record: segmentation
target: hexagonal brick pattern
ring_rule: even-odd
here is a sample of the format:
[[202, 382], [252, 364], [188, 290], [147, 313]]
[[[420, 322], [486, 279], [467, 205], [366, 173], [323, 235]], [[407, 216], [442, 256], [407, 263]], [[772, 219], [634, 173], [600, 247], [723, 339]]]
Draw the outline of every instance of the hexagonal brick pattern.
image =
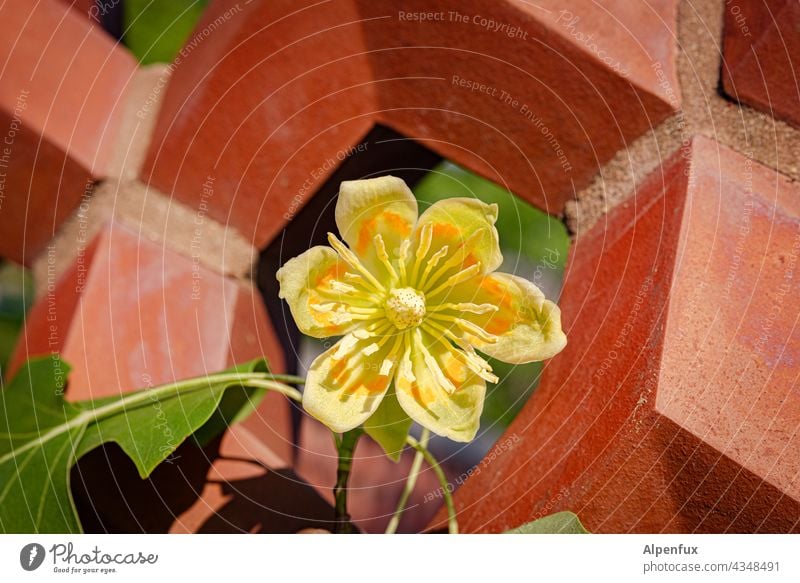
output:
[[[10, 367], [11, 373], [28, 356], [58, 352], [73, 366], [66, 397], [76, 400], [109, 396], [141, 387], [154, 386], [223, 369], [265, 354], [276, 372], [283, 370], [283, 357], [258, 294], [248, 285], [220, 276], [191, 259], [180, 256], [163, 246], [140, 238], [138, 234], [117, 223], [109, 223], [76, 258], [71, 269], [57, 281], [47, 281], [47, 288], [32, 309]], [[284, 397], [270, 392], [258, 408], [244, 423], [254, 435], [284, 459], [290, 459], [290, 437], [288, 404]]]
[[367, 46], [372, 60], [381, 121], [452, 160], [486, 176], [551, 214], [559, 214], [576, 191], [587, 185], [594, 174], [619, 149], [669, 116], [680, 103], [675, 63], [677, 48], [674, 36], [678, 2], [671, 0], [652, 2], [537, 1], [509, 0], [489, 3], [479, 0], [450, 0], [433, 5], [425, 0], [402, 2], [358, 0]]
[[798, 257], [800, 253], [800, 189], [782, 176], [707, 138], [696, 138], [647, 179], [634, 196], [574, 244], [561, 306], [570, 345], [547, 365], [541, 386], [506, 433], [516, 438], [511, 448], [487, 459], [455, 496], [463, 529], [469, 532], [501, 531], [559, 510], [575, 510], [591, 531], [602, 532], [800, 532], [800, 395], [797, 383], [797, 364], [800, 353]]
[[[398, 6], [392, 2], [345, 0], [315, 4], [268, 0], [256, 0], [245, 5], [229, 0], [215, 2], [178, 58], [142, 179], [195, 207], [208, 169], [213, 165], [221, 194], [210, 202], [209, 214], [263, 247], [325, 181], [347, 153], [376, 122], [386, 124], [456, 162], [491, 177], [552, 214], [559, 213], [576, 188], [583, 187], [614, 152], [672, 113], [679, 103], [674, 65], [676, 0], [661, 0], [645, 5], [616, 2], [613, 13], [580, 0], [567, 11], [554, 1], [535, 6], [514, 0], [491, 3], [444, 1], [434, 17], [429, 4], [418, 0]], [[178, 160], [168, 152], [182, 152]]]
[[235, 229], [262, 248], [312, 195], [343, 160], [349, 148], [359, 143], [372, 126], [375, 103], [370, 71], [359, 29], [359, 15], [350, 2], [318, 3], [256, 0], [250, 3], [222, 0], [210, 5], [178, 58], [163, 101], [159, 119], [141, 178], [193, 207], [201, 203], [198, 189], [213, 166], [216, 194], [208, 203], [208, 216]]
[[800, 4], [794, 0], [779, 0], [768, 2], [749, 0], [730, 0], [725, 3], [725, 25], [723, 47], [722, 83], [727, 94], [734, 98], [800, 127], [800, 87], [798, 79], [800, 75]]
[[4, 64], [0, 71], [0, 230], [0, 256], [28, 263], [41, 251], [60, 223], [91, 190], [92, 182], [105, 175], [117, 133], [126, 85], [136, 69], [135, 60], [101, 29], [77, 11], [56, 0], [43, 0], [34, 4], [20, 0], [9, 0], [0, 5], [0, 59]]

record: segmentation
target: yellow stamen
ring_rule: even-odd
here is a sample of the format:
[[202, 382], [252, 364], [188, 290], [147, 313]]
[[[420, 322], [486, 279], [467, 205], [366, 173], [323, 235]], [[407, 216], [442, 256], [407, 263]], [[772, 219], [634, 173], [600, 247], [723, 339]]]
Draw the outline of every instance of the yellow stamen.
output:
[[477, 275], [480, 271], [480, 261], [460, 271], [445, 281], [440, 285], [430, 292], [426, 292], [426, 296], [429, 298], [434, 296], [442, 291], [450, 288]]
[[349, 249], [331, 233], [328, 233], [328, 239], [330, 244], [337, 252], [344, 261], [363, 276], [367, 282], [371, 284], [377, 292], [381, 293], [385, 292], [385, 288], [361, 263], [354, 253]]
[[400, 279], [401, 283], [406, 284], [408, 283], [406, 269], [406, 264], [408, 257], [408, 252], [411, 244], [411, 240], [407, 238], [408, 239], [404, 239], [399, 248], [398, 255], [398, 262], [400, 273]]
[[427, 307], [427, 312], [436, 312], [450, 310], [472, 313], [477, 315], [498, 311], [499, 307], [486, 303], [482, 304], [468, 303], [446, 303]]
[[447, 314], [438, 313], [430, 314], [430, 318], [432, 318], [453, 323], [463, 331], [473, 336], [486, 343], [491, 344], [496, 343], [499, 339], [497, 336], [489, 333], [477, 325], [462, 318], [455, 317]]
[[417, 284], [417, 288], [424, 289], [425, 282], [432, 269], [439, 263], [442, 258], [446, 256], [449, 251], [449, 247], [446, 244], [433, 255], [426, 266], [424, 271]]
[[483, 235], [485, 228], [481, 228], [477, 230], [465, 240], [453, 254], [440, 268], [433, 276], [427, 285], [434, 285], [448, 271], [457, 265], [462, 266], [464, 258], [459, 251], [468, 246], [473, 242], [473, 240]]
[[432, 226], [429, 224], [425, 224], [422, 228], [420, 235], [420, 241], [415, 256], [415, 260], [412, 271], [411, 277], [411, 281], [416, 281], [420, 264], [429, 251], [430, 249], [432, 238]]
[[[467, 367], [474, 373], [485, 380], [489, 382], [497, 383], [499, 379], [492, 371], [491, 365], [474, 351], [473, 347], [454, 335], [452, 332], [439, 324], [428, 320], [423, 327], [436, 340], [444, 346], [456, 357], [462, 360]], [[453, 346], [445, 337], [454, 342], [457, 346]]]
[[423, 359], [428, 369], [440, 387], [445, 390], [448, 394], [452, 394], [458, 389], [444, 373], [439, 365], [438, 361], [432, 355], [422, 340], [422, 332], [419, 328], [415, 330], [415, 338], [418, 343], [417, 345], [423, 356]]
[[392, 282], [395, 282], [400, 278], [392, 265], [386, 249], [384, 241], [381, 235], [377, 234], [373, 240], [376, 250], [376, 254], [388, 272]]

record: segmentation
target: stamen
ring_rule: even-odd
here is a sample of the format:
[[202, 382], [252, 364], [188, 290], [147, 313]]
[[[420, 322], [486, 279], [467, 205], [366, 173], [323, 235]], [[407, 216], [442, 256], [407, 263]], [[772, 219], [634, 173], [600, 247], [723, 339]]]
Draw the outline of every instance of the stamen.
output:
[[412, 339], [411, 334], [404, 334], [405, 348], [399, 366], [398, 375], [403, 376], [410, 384], [416, 382], [416, 377], [413, 372], [413, 367], [410, 356], [412, 345]]
[[353, 335], [360, 339], [365, 339], [382, 334], [391, 327], [391, 324], [383, 319], [367, 326], [360, 327], [352, 332]]
[[[489, 382], [496, 383], [500, 380], [492, 371], [491, 365], [476, 353], [471, 345], [464, 343], [443, 326], [431, 321], [427, 321], [423, 327], [435, 340], [443, 345], [454, 357], [460, 359], [473, 373]], [[454, 346], [436, 332], [442, 333], [459, 346]], [[425, 327], [434, 328], [430, 330]]]
[[[403, 340], [403, 335], [400, 335], [395, 339], [394, 344], [383, 361], [380, 368], [379, 373], [380, 376], [388, 376], [391, 372], [397, 363], [397, 354], [399, 351], [399, 347]], [[388, 336], [384, 337], [384, 341], [389, 338]]]
[[499, 310], [498, 306], [486, 303], [482, 304], [468, 303], [446, 303], [438, 305], [426, 307], [428, 312], [437, 312], [447, 310], [451, 310], [476, 314], [485, 314], [491, 312], [495, 312]]
[[355, 321], [366, 321], [377, 317], [377, 314], [353, 314], [341, 311], [332, 312], [330, 318], [332, 323], [336, 325], [351, 323]]
[[379, 309], [374, 307], [360, 307], [354, 306], [341, 302], [327, 302], [323, 303], [317, 303], [309, 304], [309, 307], [315, 311], [322, 313], [330, 313], [334, 312], [339, 313], [344, 313], [364, 315], [373, 315], [378, 313]]
[[333, 290], [341, 293], [350, 294], [358, 293], [360, 290], [354, 286], [351, 285], [338, 280], [331, 280], [329, 283], [329, 287]]
[[432, 226], [430, 223], [426, 223], [422, 228], [420, 236], [420, 241], [415, 256], [415, 260], [412, 271], [411, 280], [416, 281], [420, 264], [429, 251], [430, 249], [432, 238]]
[[498, 336], [489, 333], [479, 326], [462, 318], [458, 318], [450, 315], [439, 313], [434, 313], [429, 317], [436, 319], [451, 322], [455, 324], [463, 331], [474, 336], [483, 342], [490, 344], [494, 344], [499, 340]]
[[351, 267], [357, 271], [374, 287], [377, 292], [381, 293], [385, 292], [385, 288], [361, 263], [357, 256], [340, 241], [332, 233], [328, 233], [328, 240], [330, 244], [337, 252], [344, 261]]
[[424, 289], [425, 282], [432, 269], [436, 266], [443, 257], [446, 256], [449, 251], [448, 245], [444, 245], [442, 248], [433, 255], [426, 266], [424, 271], [417, 284], [418, 289]]
[[473, 277], [479, 273], [481, 264], [478, 262], [460, 271], [445, 281], [435, 289], [429, 292], [426, 292], [426, 297], [430, 298], [442, 291], [469, 279]]
[[337, 348], [332, 357], [337, 360], [341, 360], [348, 352], [353, 349], [358, 342], [359, 339], [352, 335], [347, 335], [338, 343]]
[[381, 235], [377, 234], [373, 240], [376, 250], [377, 255], [380, 260], [387, 270], [393, 283], [397, 281], [400, 278], [392, 265], [386, 249], [384, 241]]
[[473, 240], [483, 235], [487, 228], [480, 228], [473, 233], [460, 245], [456, 251], [442, 266], [434, 275], [428, 283], [428, 285], [433, 285], [450, 269], [458, 265], [463, 265], [463, 261], [464, 257], [457, 251], [461, 250], [471, 244]]
[[438, 361], [434, 358], [423, 342], [421, 330], [419, 328], [415, 330], [416, 339], [419, 342], [418, 346], [423, 356], [427, 368], [441, 388], [449, 394], [452, 394], [458, 389], [453, 383], [444, 373], [439, 365]]
[[408, 257], [408, 252], [410, 247], [411, 241], [409, 238], [405, 238], [401, 244], [398, 251], [398, 257], [401, 283], [405, 284], [409, 283], [407, 281], [406, 264]]

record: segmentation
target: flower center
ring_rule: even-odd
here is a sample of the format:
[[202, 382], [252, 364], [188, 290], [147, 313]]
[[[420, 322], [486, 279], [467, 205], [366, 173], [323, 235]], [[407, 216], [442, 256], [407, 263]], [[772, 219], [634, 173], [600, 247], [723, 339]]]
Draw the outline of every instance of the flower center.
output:
[[426, 313], [425, 299], [423, 294], [411, 288], [397, 288], [391, 290], [384, 306], [386, 317], [400, 330], [419, 325], [422, 321]]

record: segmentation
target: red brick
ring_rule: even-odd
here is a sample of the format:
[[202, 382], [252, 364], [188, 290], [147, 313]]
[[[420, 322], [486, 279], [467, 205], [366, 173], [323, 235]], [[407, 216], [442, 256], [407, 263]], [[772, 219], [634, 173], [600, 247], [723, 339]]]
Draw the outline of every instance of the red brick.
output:
[[755, 0], [730, 0], [725, 3], [724, 61], [722, 69], [722, 80], [725, 91], [734, 98], [800, 127], [800, 90], [797, 85], [800, 72], [800, 4], [795, 0], [777, 0], [770, 2]]
[[800, 248], [800, 188], [774, 172], [706, 138], [695, 138], [689, 150], [677, 154], [643, 184], [635, 195], [574, 244], [561, 304], [569, 346], [546, 366], [542, 384], [508, 431], [515, 445], [484, 464], [455, 496], [464, 531], [501, 531], [559, 510], [575, 510], [590, 530], [598, 532], [792, 532], [800, 531], [800, 396], [797, 385], [797, 364], [800, 354], [798, 257]]
[[[419, 22], [400, 20], [398, 8], [407, 13], [431, 12], [431, 3], [424, 0], [405, 2], [358, 0], [359, 9], [365, 20], [364, 28], [380, 98], [380, 120], [409, 137], [418, 139], [445, 157], [486, 176], [551, 214], [559, 214], [565, 205], [619, 149], [666, 118], [680, 103], [675, 67], [677, 2], [669, 0], [654, 3], [616, 2], [601, 8], [594, 0], [533, 2], [510, 0], [489, 3], [479, 0], [454, 0], [437, 3], [435, 10], [444, 11], [443, 21]], [[488, 94], [457, 85], [454, 76], [473, 84], [486, 84]], [[488, 21], [507, 28], [492, 31]], [[458, 12], [467, 22], [450, 17]], [[672, 92], [662, 86], [660, 73]]]
[[[111, 223], [105, 227], [58, 282], [48, 282], [48, 287], [32, 309], [10, 367], [14, 370], [28, 356], [58, 352], [73, 366], [67, 393], [69, 399], [78, 400], [109, 396], [141, 387], [157, 385], [220, 370], [265, 354], [276, 372], [283, 371], [283, 357], [262, 304], [250, 287], [222, 276], [157, 244], [141, 239], [138, 234], [119, 224]], [[271, 393], [243, 425], [285, 460], [290, 456], [289, 406], [282, 396]]]
[[70, 6], [75, 10], [86, 15], [88, 17], [95, 22], [99, 22], [100, 7], [97, 5], [99, 4], [97, 0], [60, 0], [61, 2]]
[[306, 527], [332, 529], [334, 509], [310, 486], [288, 469], [286, 461], [279, 458], [243, 426], [233, 427], [223, 438], [219, 454], [210, 468], [201, 495], [195, 503], [176, 518], [169, 531], [173, 533], [196, 532], [220, 533], [225, 532], [279, 533], [294, 533]]
[[[164, 100], [157, 132], [142, 174], [144, 180], [196, 207], [209, 168], [214, 167], [221, 193], [212, 200], [209, 215], [233, 227], [262, 248], [330, 174], [341, 152], [356, 143], [377, 122], [387, 124], [442, 154], [505, 185], [548, 212], [559, 213], [575, 189], [587, 184], [599, 167], [621, 147], [669, 115], [679, 104], [674, 61], [676, 1], [664, 0], [651, 6], [618, 2], [609, 13], [588, 0], [574, 3], [570, 25], [558, 21], [560, 4], [548, 0], [549, 11], [513, 0], [494, 3], [440, 2], [443, 15], [453, 11], [518, 27], [525, 39], [515, 38], [474, 23], [400, 21], [396, 2], [341, 0], [319, 4], [256, 0], [225, 18], [238, 4], [229, 0], [214, 3], [196, 31], [197, 40], [212, 28], [207, 41], [188, 44], [178, 61]], [[475, 93], [452, 85], [453, 75], [490, 85], [496, 96]], [[421, 0], [403, 4], [402, 12], [431, 11], [430, 5]], [[525, 103], [543, 122], [528, 121], [521, 111]], [[499, 101], [503, 90], [519, 102], [510, 106]], [[556, 149], [563, 148], [564, 158], [560, 161]]]
[[[384, 532], [404, 487], [414, 454], [407, 449], [397, 464], [387, 458], [380, 447], [367, 436], [361, 436], [354, 454], [353, 467], [349, 483], [348, 508], [353, 524], [363, 532], [372, 533]], [[302, 421], [296, 469], [297, 473], [329, 503], [333, 503], [332, 489], [336, 479], [337, 457], [332, 434], [329, 429], [313, 419], [306, 417]], [[426, 494], [437, 491], [439, 483], [432, 470], [423, 465], [416, 487], [410, 498], [397, 532], [420, 532], [432, 517], [441, 503], [441, 497], [426, 497]]]
[[361, 37], [358, 14], [350, 2], [334, 1], [309, 7], [313, 2], [258, 0], [247, 4], [233, 0], [212, 3], [179, 57], [163, 101], [159, 120], [141, 178], [189, 205], [199, 206], [201, 189], [210, 169], [214, 167], [215, 195], [209, 202], [209, 216], [240, 231], [260, 248], [286, 223], [284, 213], [292, 213], [315, 192], [336, 167], [344, 150], [358, 143], [373, 125], [372, 117], [375, 106], [370, 71]]
[[102, 30], [69, 6], [55, 0], [44, 0], [34, 4], [21, 0], [9, 0], [0, 5], [0, 59], [4, 63], [0, 73], [0, 125], [3, 129], [3, 142], [0, 146], [2, 185], [0, 204], [0, 255], [21, 262], [30, 262], [76, 205], [93, 180], [104, 177], [117, 132], [125, 87], [137, 67], [134, 59]]

